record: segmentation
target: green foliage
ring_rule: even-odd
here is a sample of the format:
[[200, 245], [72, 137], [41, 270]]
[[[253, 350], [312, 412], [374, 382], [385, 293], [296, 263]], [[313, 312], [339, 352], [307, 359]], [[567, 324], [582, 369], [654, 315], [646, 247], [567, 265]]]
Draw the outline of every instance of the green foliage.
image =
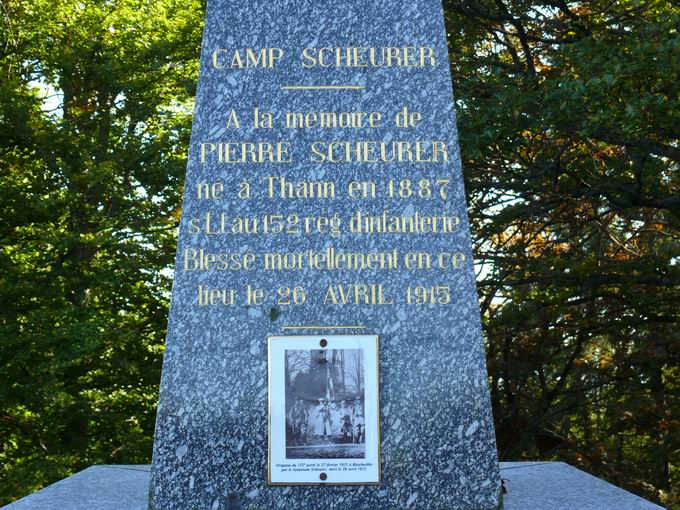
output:
[[563, 459], [658, 501], [677, 505], [678, 459], [678, 345], [680, 310], [680, 152], [678, 141], [680, 121], [680, 8], [668, 1], [566, 2], [491, 1], [445, 2], [459, 109], [459, 124], [480, 277], [492, 394], [500, 454], [503, 459]]
[[[479, 267], [492, 396], [501, 456], [505, 459], [563, 459], [670, 506], [677, 504], [678, 458], [678, 341], [680, 312], [680, 151], [678, 147], [680, 62], [680, 9], [672, 2], [634, 0], [581, 2], [509, 0], [445, 1], [469, 201]], [[201, 0], [13, 0], [0, 2], [0, 307], [0, 505], [94, 463], [149, 462], [175, 240], [204, 10]]]
[[196, 81], [202, 12], [201, 3], [170, 0], [72, 1], [34, 0], [3, 2], [0, 47], [0, 231], [0, 361], [0, 505], [94, 463], [148, 462], [154, 419], [170, 284], [167, 270], [174, 258], [175, 234], [190, 122], [191, 101]]

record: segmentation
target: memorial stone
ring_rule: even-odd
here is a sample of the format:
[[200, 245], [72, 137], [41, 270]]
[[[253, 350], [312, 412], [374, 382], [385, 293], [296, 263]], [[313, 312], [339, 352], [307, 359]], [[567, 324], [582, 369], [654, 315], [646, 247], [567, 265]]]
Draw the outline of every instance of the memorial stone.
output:
[[282, 509], [497, 509], [502, 500], [460, 157], [442, 5], [439, 0], [330, 2], [305, 0], [208, 1], [162, 378], [150, 487], [150, 510]]

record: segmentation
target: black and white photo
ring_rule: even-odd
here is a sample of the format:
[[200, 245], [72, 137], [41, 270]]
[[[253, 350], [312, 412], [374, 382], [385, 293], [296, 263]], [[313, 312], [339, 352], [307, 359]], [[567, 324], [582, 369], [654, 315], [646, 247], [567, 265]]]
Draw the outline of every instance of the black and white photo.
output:
[[311, 350], [286, 350], [285, 356], [286, 438], [286, 459], [313, 458], [365, 458], [364, 379], [364, 349], [315, 349]]

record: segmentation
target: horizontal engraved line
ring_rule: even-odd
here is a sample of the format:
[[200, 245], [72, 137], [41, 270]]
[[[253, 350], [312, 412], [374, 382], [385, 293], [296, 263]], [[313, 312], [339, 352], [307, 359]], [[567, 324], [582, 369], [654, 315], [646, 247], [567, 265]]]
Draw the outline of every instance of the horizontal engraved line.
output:
[[338, 325], [334, 326], [312, 325], [297, 325], [295, 326], [284, 326], [281, 328], [285, 330], [290, 329], [290, 330], [303, 329], [365, 329], [368, 327], [364, 325], [344, 325], [342, 326]]
[[344, 90], [362, 90], [367, 87], [363, 85], [289, 85], [287, 86], [281, 86], [281, 90]]

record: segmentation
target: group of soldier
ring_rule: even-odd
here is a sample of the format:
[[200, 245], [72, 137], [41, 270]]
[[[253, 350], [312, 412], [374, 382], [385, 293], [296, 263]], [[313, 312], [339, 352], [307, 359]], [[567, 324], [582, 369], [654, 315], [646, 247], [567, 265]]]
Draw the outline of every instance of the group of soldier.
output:
[[292, 443], [297, 446], [308, 445], [310, 440], [324, 441], [330, 444], [334, 442], [343, 443], [363, 443], [365, 439], [365, 424], [362, 399], [336, 401], [323, 398], [318, 399], [318, 402], [307, 403], [296, 397], [287, 417], [288, 424], [292, 438]]

